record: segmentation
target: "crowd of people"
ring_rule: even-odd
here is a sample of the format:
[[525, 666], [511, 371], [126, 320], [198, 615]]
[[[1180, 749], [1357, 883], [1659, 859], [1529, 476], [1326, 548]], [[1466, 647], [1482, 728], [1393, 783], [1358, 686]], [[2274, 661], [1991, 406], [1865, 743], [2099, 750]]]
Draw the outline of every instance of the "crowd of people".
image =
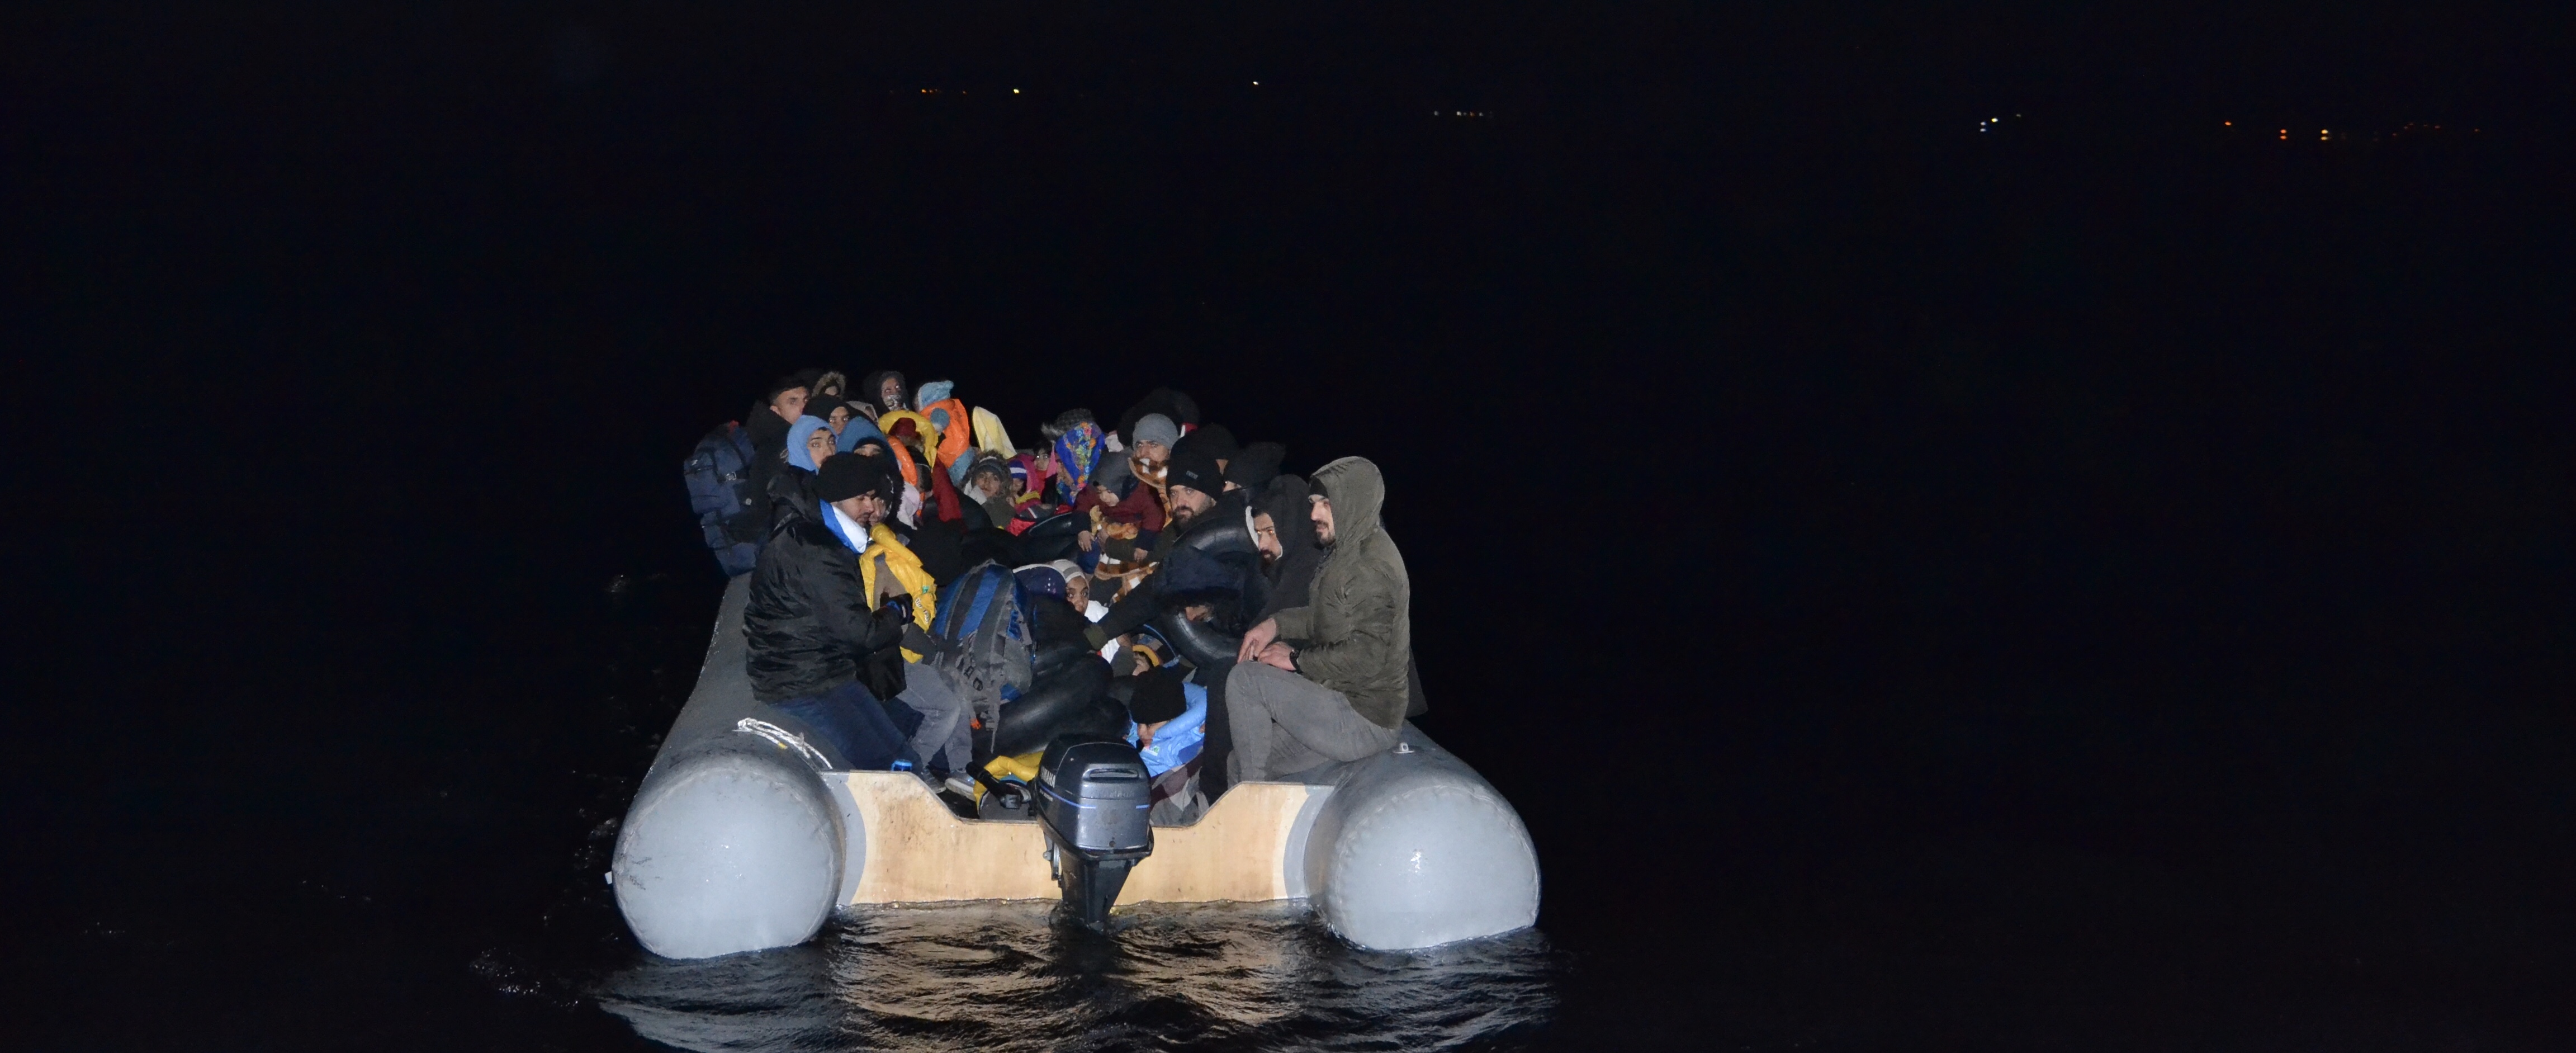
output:
[[809, 370], [775, 380], [742, 420], [711, 433], [685, 467], [707, 541], [728, 573], [747, 576], [747, 673], [763, 716], [805, 738], [835, 768], [913, 771], [959, 804], [991, 814], [1008, 780], [1031, 781], [1044, 744], [1061, 735], [1123, 736], [1139, 748], [1152, 778], [1155, 822], [1187, 823], [1232, 783], [1280, 778], [1393, 749], [1401, 723], [1425, 705], [1410, 650], [1409, 585], [1401, 554], [1380, 523], [1385, 483], [1370, 460], [1344, 456], [1304, 478], [1282, 472], [1286, 448], [1273, 442], [1240, 443], [1182, 392], [1157, 388], [1113, 422], [1070, 408], [1038, 426], [1033, 446], [1017, 446], [998, 414], [966, 404], [951, 381]]

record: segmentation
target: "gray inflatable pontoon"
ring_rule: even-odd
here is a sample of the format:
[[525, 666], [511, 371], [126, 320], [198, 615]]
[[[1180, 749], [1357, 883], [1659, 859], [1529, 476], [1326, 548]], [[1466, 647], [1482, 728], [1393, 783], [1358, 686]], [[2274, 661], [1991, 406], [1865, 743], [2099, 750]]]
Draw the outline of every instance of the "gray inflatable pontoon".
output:
[[[746, 673], [742, 617], [748, 578], [736, 578], [727, 589], [701, 676], [636, 794], [620, 831], [609, 881], [627, 925], [648, 950], [667, 957], [698, 958], [798, 944], [812, 937], [836, 910], [860, 905], [1058, 897], [1061, 882], [1039, 821], [959, 819], [918, 779], [906, 773], [841, 771], [793, 725], [754, 701]], [[1515, 811], [1482, 777], [1407, 723], [1396, 751], [1284, 781], [1232, 786], [1194, 825], [1152, 828], [1151, 854], [1133, 863], [1120, 896], [1127, 902], [1306, 900], [1332, 932], [1372, 950], [1418, 948], [1524, 929], [1536, 920], [1540, 882], [1533, 845]]]

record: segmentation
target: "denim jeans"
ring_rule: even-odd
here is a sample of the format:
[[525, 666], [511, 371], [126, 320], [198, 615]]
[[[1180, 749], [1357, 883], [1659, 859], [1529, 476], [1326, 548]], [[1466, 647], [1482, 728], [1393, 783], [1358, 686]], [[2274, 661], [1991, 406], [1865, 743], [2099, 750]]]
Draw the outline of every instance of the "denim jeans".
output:
[[907, 738], [890, 713], [863, 685], [855, 681], [814, 696], [807, 696], [773, 704], [775, 708], [812, 728], [836, 763], [847, 770], [889, 770], [900, 759], [917, 771], [922, 763], [909, 746]]

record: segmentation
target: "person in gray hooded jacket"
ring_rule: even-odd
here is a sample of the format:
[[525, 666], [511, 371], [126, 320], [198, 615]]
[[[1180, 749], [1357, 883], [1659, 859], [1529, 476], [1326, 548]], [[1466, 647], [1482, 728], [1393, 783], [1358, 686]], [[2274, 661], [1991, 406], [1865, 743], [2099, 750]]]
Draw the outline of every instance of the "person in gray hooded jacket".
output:
[[1408, 707], [1410, 581], [1400, 552], [1380, 523], [1385, 488], [1379, 469], [1365, 458], [1345, 457], [1323, 467], [1312, 477], [1309, 514], [1327, 554], [1311, 581], [1306, 605], [1280, 611], [1246, 632], [1224, 692], [1234, 750], [1228, 762], [1233, 782], [1256, 781], [1309, 769], [1330, 761], [1355, 761], [1392, 748]]

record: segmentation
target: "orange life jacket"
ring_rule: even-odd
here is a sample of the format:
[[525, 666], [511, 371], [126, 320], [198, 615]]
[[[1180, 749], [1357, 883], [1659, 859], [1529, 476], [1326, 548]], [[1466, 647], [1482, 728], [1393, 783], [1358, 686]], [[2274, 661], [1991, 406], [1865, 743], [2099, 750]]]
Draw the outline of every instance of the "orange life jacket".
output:
[[922, 473], [922, 467], [904, 441], [894, 438], [893, 432], [900, 423], [911, 422], [925, 450], [934, 450], [940, 445], [941, 435], [937, 426], [918, 413], [911, 411], [890, 411], [878, 417], [878, 425], [888, 436], [887, 445], [903, 478], [927, 499], [931, 496], [932, 488]]
[[935, 466], [943, 470], [973, 446], [973, 440], [970, 410], [962, 401], [952, 397], [922, 407], [920, 414], [932, 428], [925, 435], [925, 448], [935, 447]]

